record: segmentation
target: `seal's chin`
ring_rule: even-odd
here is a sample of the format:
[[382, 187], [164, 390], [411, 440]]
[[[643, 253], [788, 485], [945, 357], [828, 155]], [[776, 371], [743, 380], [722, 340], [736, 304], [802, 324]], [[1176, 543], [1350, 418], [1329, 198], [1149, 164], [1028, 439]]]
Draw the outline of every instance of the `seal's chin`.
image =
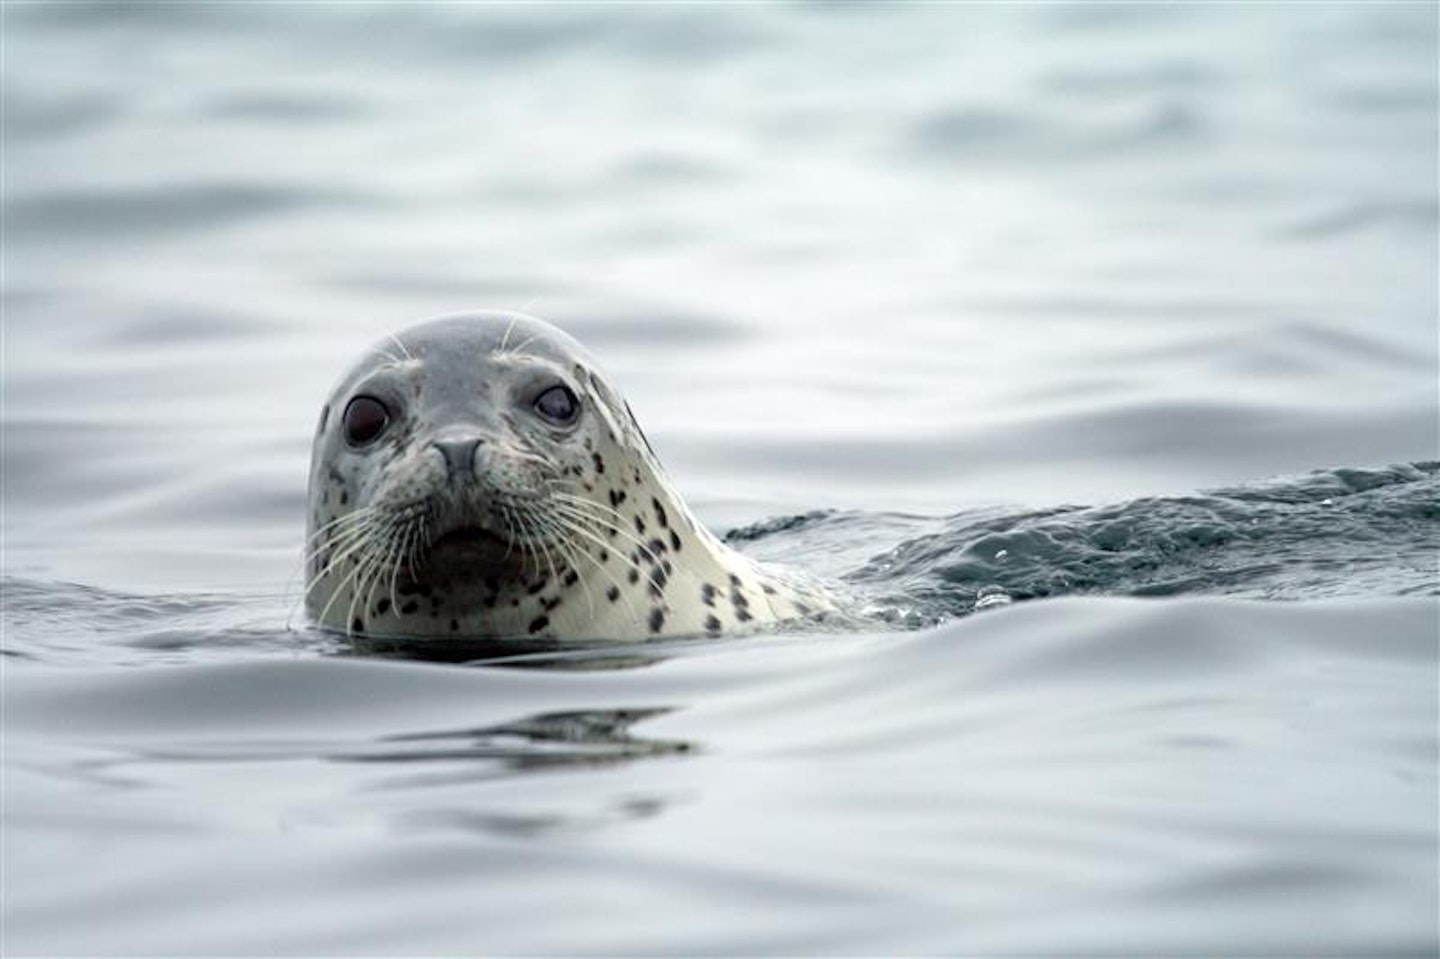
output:
[[516, 565], [520, 557], [515, 545], [493, 531], [476, 525], [462, 525], [446, 532], [434, 540], [430, 546], [426, 559], [426, 565], [448, 568], [463, 567], [487, 571], [500, 571]]

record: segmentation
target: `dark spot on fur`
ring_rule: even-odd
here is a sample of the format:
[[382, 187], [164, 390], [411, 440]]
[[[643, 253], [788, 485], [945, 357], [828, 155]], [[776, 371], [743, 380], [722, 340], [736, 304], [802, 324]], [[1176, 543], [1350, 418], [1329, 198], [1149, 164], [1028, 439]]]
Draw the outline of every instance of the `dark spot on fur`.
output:
[[606, 593], [607, 598], [612, 602], [617, 601], [620, 595], [620, 591], [618, 587], [612, 585], [608, 589]]
[[548, 617], [541, 615], [533, 620], [528, 626], [528, 633], [538, 633], [549, 625]]
[[609, 498], [612, 507], [617, 507], [626, 500], [627, 494], [622, 490], [611, 489], [609, 492]]
[[453, 632], [458, 632], [459, 628], [458, 620], [452, 619], [450, 622], [450, 630]]
[[741, 587], [742, 583], [741, 579], [737, 575], [732, 573], [729, 577], [730, 586], [738, 588]]
[[701, 597], [702, 601], [705, 605], [713, 607], [715, 604], [715, 597], [717, 593], [716, 587], [709, 583], [703, 583], [701, 589]]
[[377, 603], [376, 610], [376, 614], [383, 615], [391, 608], [391, 601], [387, 598], [383, 598]]
[[748, 601], [745, 596], [737, 589], [731, 592], [730, 598], [734, 606], [738, 609], [748, 608]]
[[652, 538], [647, 544], [647, 548], [653, 556], [657, 557], [666, 552], [668, 548], [664, 542], [658, 538]]
[[656, 520], [661, 528], [665, 528], [668, 526], [666, 513], [658, 498], [652, 498], [652, 503]]
[[351, 624], [353, 632], [362, 632], [364, 628], [364, 621], [359, 617], [355, 617]]
[[803, 616], [808, 616], [811, 611], [810, 607], [805, 603], [796, 601], [794, 605], [797, 612]]
[[637, 514], [634, 518], [634, 523], [637, 533], [644, 534], [646, 530], [646, 525], [642, 517]]
[[664, 623], [664, 611], [657, 607], [651, 610], [649, 618], [649, 628], [652, 633], [659, 633]]
[[598, 453], [592, 453], [592, 459], [596, 473], [602, 476], [605, 472], [605, 468], [604, 461], [601, 455]]
[[608, 562], [609, 555], [610, 555], [608, 550], [602, 548], [599, 553], [599, 559], [601, 563]]
[[403, 615], [408, 615], [417, 611], [418, 607], [418, 602], [412, 600], [412, 601], [405, 603], [400, 609], [400, 613]]
[[762, 591], [767, 595], [775, 595], [776, 591], [770, 584], [766, 583], [762, 583]]
[[639, 570], [632, 566], [629, 571], [628, 576], [628, 581], [632, 584], [638, 583], [639, 577]]
[[348, 495], [348, 491], [342, 490], [340, 500], [340, 505], [348, 505], [349, 498]]
[[673, 574], [673, 567], [670, 561], [668, 559], [661, 562], [661, 567], [667, 576]]
[[652, 596], [660, 599], [667, 581], [667, 576], [663, 569], [657, 566], [651, 568], [649, 579], [649, 590]]
[[578, 574], [573, 570], [566, 572], [563, 581], [563, 585], [566, 587], [573, 587], [578, 581]]
[[561, 604], [562, 600], [559, 596], [549, 598], [541, 597], [541, 607], [547, 612], [552, 611]]
[[673, 550], [679, 552], [682, 547], [682, 542], [677, 532], [673, 528], [670, 532], [670, 543]]
[[722, 625], [719, 619], [713, 615], [707, 615], [704, 623], [704, 627], [707, 632], [714, 634], [721, 631]]
[[736, 610], [736, 618], [741, 622], [749, 622], [753, 617], [744, 607]]
[[543, 577], [526, 588], [529, 595], [535, 595], [544, 589], [548, 584], [548, 577]]

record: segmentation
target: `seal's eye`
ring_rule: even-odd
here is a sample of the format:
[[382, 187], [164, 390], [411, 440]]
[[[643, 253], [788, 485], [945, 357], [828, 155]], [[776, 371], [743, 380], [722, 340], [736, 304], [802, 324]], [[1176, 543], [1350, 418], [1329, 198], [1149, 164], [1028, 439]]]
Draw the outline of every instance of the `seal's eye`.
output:
[[568, 425], [574, 421], [579, 412], [579, 400], [569, 386], [557, 385], [546, 390], [535, 400], [534, 407], [537, 413], [544, 419], [556, 425]]
[[362, 446], [374, 441], [382, 434], [390, 420], [389, 410], [375, 397], [361, 395], [352, 399], [346, 407], [343, 419], [344, 430], [347, 441], [353, 445]]

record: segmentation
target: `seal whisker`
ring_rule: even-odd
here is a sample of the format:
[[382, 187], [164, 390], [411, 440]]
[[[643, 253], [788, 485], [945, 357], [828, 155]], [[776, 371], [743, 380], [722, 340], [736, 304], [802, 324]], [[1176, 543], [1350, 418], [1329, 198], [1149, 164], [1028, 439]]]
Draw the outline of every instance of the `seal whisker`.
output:
[[508, 352], [512, 355], [521, 355], [526, 347], [539, 338], [542, 334], [538, 333], [529, 337], [523, 341], [518, 346], [511, 348]]
[[415, 361], [415, 356], [398, 336], [391, 332], [386, 330], [386, 335], [390, 341], [394, 343], [399, 349], [406, 360]]
[[[560, 534], [556, 539], [557, 546], [568, 558], [578, 576], [579, 568], [578, 558], [582, 557], [588, 560], [623, 594], [619, 584], [611, 573], [581, 546], [575, 544], [567, 543], [564, 534], [585, 533], [572, 523], [554, 516], [545, 516], [545, 521], [553, 531]], [[594, 592], [589, 589], [587, 578], [580, 575], [578, 582], [586, 596], [588, 609], [592, 620], [595, 616]], [[630, 599], [626, 595], [627, 605]]]
[[347, 609], [348, 631], [351, 636], [355, 635], [354, 625], [357, 605], [362, 613], [368, 613], [370, 601], [376, 584], [383, 571], [382, 563], [378, 554], [371, 554], [367, 559], [365, 576], [358, 583], [358, 588], [353, 590], [350, 603]]
[[[347, 531], [362, 522], [364, 518], [354, 519], [354, 512], [336, 518], [319, 527], [307, 536], [299, 555], [287, 574], [283, 594], [288, 599], [292, 594], [296, 579], [303, 577], [302, 587], [294, 600], [288, 603], [285, 628], [288, 632], [292, 627], [297, 607], [304, 605], [311, 592], [328, 571], [322, 570], [311, 576], [311, 562], [318, 559], [324, 548], [334, 548], [339, 543], [347, 540]], [[319, 546], [316, 541], [327, 533], [335, 533], [334, 538], [323, 546]], [[365, 508], [355, 512], [368, 514], [372, 510]]]
[[[638, 615], [631, 600], [628, 589], [606, 566], [584, 549], [579, 549], [579, 555], [590, 561], [595, 568], [610, 581], [620, 599], [624, 600], [633, 618], [638, 622]], [[580, 524], [580, 520], [555, 514], [554, 519], [557, 523], [566, 524], [569, 531], [576, 533], [592, 542], [600, 551], [617, 552], [603, 540], [596, 533]], [[622, 556], [625, 562], [629, 563], [628, 559]], [[638, 568], [634, 564], [628, 564]]]
[[389, 596], [392, 608], [398, 610], [399, 606], [396, 592], [397, 582], [402, 566], [403, 552], [411, 534], [412, 527], [407, 526], [393, 543], [391, 549], [387, 551], [387, 560], [390, 564], [389, 591]]
[[[368, 554], [364, 554], [349, 573], [344, 575], [329, 599], [321, 614], [320, 619], [323, 622], [331, 607], [348, 588], [352, 591], [351, 609], [353, 606], [353, 594], [354, 588], [359, 582], [360, 575], [367, 568], [368, 560]], [[346, 627], [346, 635], [354, 635], [350, 625], [354, 617], [347, 616]]]
[[[646, 543], [627, 530], [615, 525], [603, 516], [592, 514], [587, 514], [582, 510], [577, 510], [570, 515], [593, 522], [601, 529], [612, 532], [634, 544], [641, 554], [649, 557], [656, 563], [660, 562], [660, 557], [656, 555]], [[561, 501], [556, 504], [556, 511], [569, 510], [574, 510], [579, 504]]]
[[[306, 577], [299, 596], [302, 602], [325, 574], [323, 570], [310, 579], [310, 565], [313, 560], [317, 560], [325, 549], [334, 549], [342, 543], [347, 543], [366, 517], [352, 520], [353, 514], [348, 514], [330, 521], [309, 535], [296, 564], [287, 577], [285, 594], [289, 595], [296, 577], [303, 572]], [[328, 533], [333, 534], [332, 538], [322, 546], [316, 540]], [[367, 515], [371, 510], [365, 509]]]
[[506, 550], [503, 559], [508, 560], [515, 546], [514, 532], [512, 522], [509, 517], [509, 507], [500, 503], [498, 507], [500, 511], [502, 523], [506, 528]]
[[510, 336], [519, 318], [518, 314], [512, 316], [499, 345], [493, 352], [497, 355], [504, 353]]
[[[588, 611], [590, 619], [594, 620], [596, 611], [593, 592], [588, 585], [588, 578], [580, 573], [578, 558], [582, 550], [577, 546], [566, 542], [564, 534], [568, 530], [556, 529], [561, 535], [556, 538], [556, 546], [567, 559], [568, 564], [577, 577], [577, 581], [586, 597]], [[547, 520], [554, 525], [554, 520]]]
[[416, 548], [412, 548], [405, 557], [406, 566], [409, 577], [412, 582], [417, 579], [414, 562], [417, 553], [428, 551], [434, 541], [431, 533], [429, 520], [428, 516], [421, 518], [416, 540]]
[[311, 582], [306, 591], [306, 595], [315, 585], [358, 551], [363, 552], [374, 536], [374, 531], [367, 526], [349, 532], [337, 540], [337, 543], [344, 544], [343, 549], [331, 557], [328, 569], [322, 569]]
[[313, 544], [315, 540], [327, 533], [347, 527], [361, 524], [379, 511], [373, 507], [362, 507], [334, 519], [319, 527], [307, 536], [306, 541], [307, 545]]
[[[527, 539], [531, 540], [538, 549], [540, 555], [545, 561], [550, 573], [551, 580], [558, 584], [559, 577], [544, 540], [528, 535], [535, 525], [533, 516], [526, 507], [516, 506], [516, 515], [527, 534]], [[541, 572], [537, 558], [536, 570], [538, 576]]]
[[[315, 575], [305, 586], [302, 596], [308, 598], [313, 590], [326, 579], [335, 576], [341, 576], [340, 588], [343, 588], [344, 578], [336, 569], [336, 563], [333, 559], [330, 564], [318, 571]], [[358, 541], [352, 544], [352, 548], [358, 548], [363, 545], [363, 541]]]
[[[588, 560], [614, 587], [618, 598], [624, 599], [631, 612], [632, 617], [637, 616], [625, 587], [608, 568], [586, 550], [578, 545], [573, 545], [572, 549], [575, 554]], [[553, 525], [566, 532], [577, 534], [591, 541], [600, 549], [614, 552], [597, 535], [581, 526], [575, 520], [552, 513], [547, 519]], [[589, 598], [593, 610], [593, 597]], [[584, 584], [583, 578], [579, 581]]]
[[368, 596], [372, 588], [379, 565], [378, 549], [366, 553], [351, 590], [351, 595], [346, 614], [347, 632], [352, 637], [355, 633], [354, 626], [357, 605], [365, 612], [368, 605]]
[[555, 489], [552, 495], [556, 498], [577, 505], [598, 510], [603, 513], [609, 515], [622, 522], [626, 521], [628, 518], [614, 508], [590, 499], [579, 497], [562, 489]]
[[306, 584], [302, 595], [307, 596], [327, 577], [341, 575], [338, 570], [345, 560], [358, 550], [364, 550], [369, 533], [365, 531], [356, 531], [337, 543], [341, 551], [331, 556], [330, 560], [324, 564]]

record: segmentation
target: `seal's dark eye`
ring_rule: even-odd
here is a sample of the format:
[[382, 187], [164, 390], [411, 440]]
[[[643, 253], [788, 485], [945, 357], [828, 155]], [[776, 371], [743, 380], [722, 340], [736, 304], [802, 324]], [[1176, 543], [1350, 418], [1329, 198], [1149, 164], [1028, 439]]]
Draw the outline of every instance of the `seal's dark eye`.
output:
[[343, 420], [344, 431], [347, 441], [356, 446], [366, 445], [379, 437], [389, 423], [390, 415], [386, 407], [378, 400], [372, 397], [363, 395], [352, 398], [345, 410]]
[[568, 386], [558, 385], [545, 390], [535, 401], [534, 406], [537, 413], [546, 420], [557, 425], [568, 425], [574, 421], [579, 412], [579, 400]]

